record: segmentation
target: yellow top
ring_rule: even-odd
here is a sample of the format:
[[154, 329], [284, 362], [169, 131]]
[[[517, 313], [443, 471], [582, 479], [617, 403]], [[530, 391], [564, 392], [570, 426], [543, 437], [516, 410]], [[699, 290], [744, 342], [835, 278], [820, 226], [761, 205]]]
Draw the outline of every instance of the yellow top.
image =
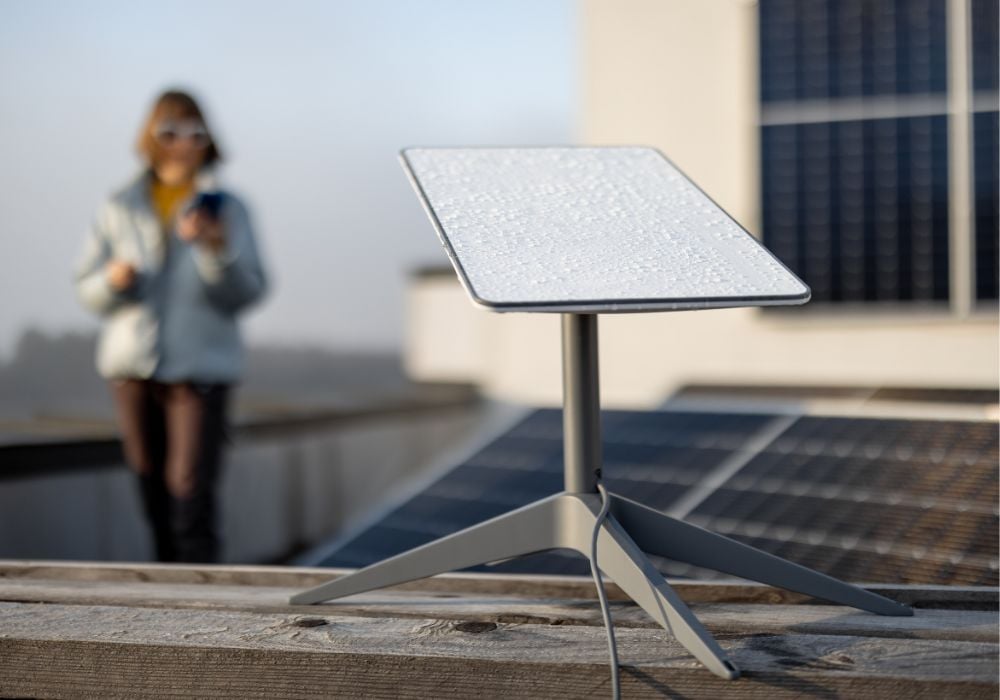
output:
[[162, 225], [166, 227], [171, 221], [179, 204], [191, 196], [194, 189], [193, 181], [177, 185], [168, 185], [154, 178], [150, 188], [150, 194], [153, 207]]

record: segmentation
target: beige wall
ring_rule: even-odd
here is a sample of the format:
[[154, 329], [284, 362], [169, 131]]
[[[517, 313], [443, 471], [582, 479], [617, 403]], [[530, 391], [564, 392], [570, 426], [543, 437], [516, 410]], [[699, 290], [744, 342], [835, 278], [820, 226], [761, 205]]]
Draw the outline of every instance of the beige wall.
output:
[[658, 147], [750, 231], [757, 233], [757, 122], [756, 3], [737, 0], [586, 0], [580, 3], [582, 32], [581, 45], [582, 141], [594, 144], [642, 144]]
[[[586, 0], [581, 3], [582, 142], [596, 144], [648, 144], [659, 148], [752, 232], [758, 229], [756, 6], [742, 0]], [[770, 313], [754, 309], [601, 317], [602, 391], [608, 406], [655, 406], [674, 386], [687, 381], [702, 381], [986, 387], [997, 386], [998, 339], [995, 313], [961, 321], [944, 313], [816, 314], [807, 307]], [[539, 314], [496, 315], [472, 308], [456, 282], [436, 278], [411, 285], [407, 361], [411, 373], [423, 379], [469, 379], [480, 382], [491, 395], [511, 400], [552, 404], [560, 400], [558, 317]]]
[[[988, 387], [997, 385], [997, 324], [991, 319], [962, 322], [940, 317], [902, 318], [898, 316], [803, 318], [794, 311], [776, 314], [749, 309], [618, 315], [600, 317], [602, 394], [607, 406], [656, 406], [679, 383], [700, 382], [953, 387]], [[410, 374], [426, 380], [476, 381], [493, 397], [535, 404], [557, 404], [561, 399], [559, 333], [559, 317], [552, 314], [493, 314], [473, 307], [456, 281], [440, 280], [413, 285], [409, 290], [412, 314], [409, 319], [406, 360]]]

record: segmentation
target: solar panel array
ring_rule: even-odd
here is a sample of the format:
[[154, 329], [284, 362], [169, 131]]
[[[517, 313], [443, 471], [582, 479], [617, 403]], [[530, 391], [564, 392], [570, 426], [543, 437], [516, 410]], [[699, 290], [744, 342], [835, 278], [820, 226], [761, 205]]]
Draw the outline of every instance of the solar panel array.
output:
[[[694, 507], [685, 519], [757, 547], [846, 580], [863, 582], [998, 585], [998, 434], [996, 422], [898, 420], [724, 413], [607, 411], [603, 413], [605, 480], [612, 491], [668, 513], [687, 502]], [[561, 410], [538, 410], [374, 524], [348, 538], [321, 563], [325, 566], [362, 567], [562, 490]], [[577, 554], [558, 550], [526, 556], [489, 567], [488, 571], [548, 574], [589, 574], [589, 563]], [[654, 563], [668, 576], [707, 579], [721, 575], [653, 556]], [[728, 476], [721, 484], [692, 501], [707, 476], [723, 466]]]
[[[949, 296], [949, 184], [946, 3], [938, 0], [886, 0], [875, 3], [862, 0], [762, 0], [758, 3], [759, 21], [763, 242], [813, 289], [813, 303], [910, 302], [945, 302]], [[998, 138], [998, 18], [996, 0], [972, 0], [970, 32], [973, 104], [975, 295], [980, 302], [998, 299]]]

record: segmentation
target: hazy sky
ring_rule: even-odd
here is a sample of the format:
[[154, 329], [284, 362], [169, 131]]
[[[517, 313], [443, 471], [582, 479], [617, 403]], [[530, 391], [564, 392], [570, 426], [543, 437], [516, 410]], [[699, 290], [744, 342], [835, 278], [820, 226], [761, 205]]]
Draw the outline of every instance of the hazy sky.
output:
[[396, 151], [406, 145], [544, 144], [573, 142], [577, 96], [575, 7], [572, 0], [384, 0], [253, 2], [53, 2], [6, 0], [0, 6], [0, 356], [6, 355], [24, 327], [52, 330], [93, 327], [97, 322], [78, 306], [71, 290], [71, 270], [87, 226], [102, 199], [138, 171], [132, 143], [152, 98], [165, 86], [186, 86], [202, 97], [228, 157], [223, 180], [249, 199], [274, 282], [271, 299], [248, 318], [250, 339], [344, 347], [395, 348], [401, 338], [406, 271], [419, 264], [446, 262], [433, 233], [397, 162]]

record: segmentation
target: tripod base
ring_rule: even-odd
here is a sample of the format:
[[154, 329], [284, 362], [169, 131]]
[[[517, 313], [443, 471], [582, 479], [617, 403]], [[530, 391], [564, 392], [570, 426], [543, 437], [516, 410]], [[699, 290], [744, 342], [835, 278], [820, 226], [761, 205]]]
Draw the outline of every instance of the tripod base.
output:
[[[883, 615], [910, 616], [913, 609], [860, 588], [671, 517], [629, 499], [610, 494], [611, 506], [598, 538], [598, 561], [600, 569], [714, 674], [731, 680], [740, 675], [718, 644], [645, 555], [646, 552], [825, 599]], [[591, 537], [602, 502], [597, 494], [562, 492], [369, 566], [291, 597], [291, 604], [311, 604], [373, 590], [438, 574], [551, 549], [567, 548], [589, 557]]]

